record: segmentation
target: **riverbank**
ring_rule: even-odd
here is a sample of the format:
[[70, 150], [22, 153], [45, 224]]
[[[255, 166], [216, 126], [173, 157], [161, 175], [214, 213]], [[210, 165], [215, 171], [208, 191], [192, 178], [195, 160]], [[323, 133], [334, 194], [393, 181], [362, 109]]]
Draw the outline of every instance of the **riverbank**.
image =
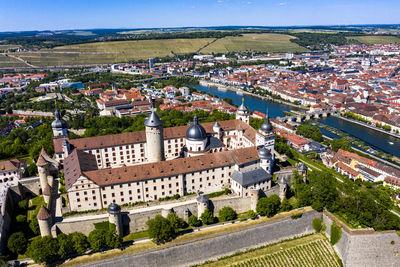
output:
[[[298, 108], [305, 110], [308, 110], [309, 108], [305, 106], [293, 104], [293, 103], [279, 99], [272, 98], [271, 96], [262, 96], [243, 90], [243, 94], [259, 98], [265, 101], [267, 100], [273, 102], [290, 106]], [[204, 80], [199, 80], [199, 84], [203, 86], [212, 87], [223, 88], [223, 90], [228, 90], [236, 93], [240, 88], [233, 86], [232, 85], [228, 86], [221, 84]]]
[[400, 138], [400, 135], [398, 134], [393, 133], [380, 128], [372, 125], [370, 125], [366, 123], [351, 119], [341, 116], [336, 116], [339, 118], [347, 121], [353, 123], [369, 128], [373, 130], [375, 130], [389, 135], [398, 138]]
[[[380, 162], [395, 168], [399, 170], [400, 170], [400, 166], [386, 160], [378, 157], [372, 154], [365, 151], [352, 146], [352, 150], [353, 148], [354, 150], [362, 153], [367, 155], [376, 160]], [[324, 138], [330, 140], [334, 139], [325, 135], [323, 135]]]

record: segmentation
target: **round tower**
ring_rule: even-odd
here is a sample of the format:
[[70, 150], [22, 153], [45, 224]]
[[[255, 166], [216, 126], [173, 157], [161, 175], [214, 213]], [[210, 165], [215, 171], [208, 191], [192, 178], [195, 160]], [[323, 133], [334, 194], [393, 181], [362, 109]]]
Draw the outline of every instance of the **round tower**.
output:
[[250, 208], [251, 210], [256, 211], [257, 203], [259, 199], [259, 189], [251, 188], [250, 187], [249, 192], [251, 197], [251, 201]]
[[149, 117], [145, 120], [146, 144], [146, 150], [147, 158], [148, 162], [157, 162], [165, 160], [164, 150], [163, 131], [163, 122], [154, 111], [154, 101], [155, 100], [151, 99], [152, 111]]
[[185, 142], [187, 151], [186, 156], [194, 156], [201, 155], [207, 153], [205, 150], [206, 150], [207, 142], [207, 135], [205, 130], [204, 127], [199, 124], [198, 125], [198, 120], [197, 116], [194, 116], [193, 123], [190, 127], [189, 126], [186, 133]]
[[46, 204], [49, 204], [51, 193], [51, 188], [49, 184], [46, 184], [46, 186], [44, 190], [43, 191], [44, 200]]
[[42, 237], [47, 236], [51, 236], [51, 214], [49, 210], [42, 205], [37, 215], [38, 222], [40, 231]]
[[214, 125], [213, 126], [213, 130], [216, 134], [217, 132], [217, 138], [220, 139], [222, 138], [222, 130], [220, 124], [216, 121]]
[[303, 162], [299, 167], [299, 169], [298, 167], [300, 173], [303, 177], [303, 182], [306, 183], [307, 183], [307, 172], [308, 168]]
[[287, 187], [288, 185], [286, 179], [285, 179], [282, 177], [277, 181], [279, 185], [279, 196], [281, 201], [284, 201], [282, 200], [286, 197], [287, 191]]
[[66, 121], [61, 118], [61, 115], [57, 108], [56, 107], [55, 116], [56, 119], [51, 124], [53, 132], [53, 137], [55, 138], [64, 137], [68, 136], [67, 125]]
[[208, 210], [209, 198], [206, 196], [202, 195], [196, 199], [198, 214], [198, 218], [200, 218], [201, 214], [203, 214], [204, 213], [207, 208]]
[[42, 192], [42, 194], [44, 190], [48, 184], [47, 175], [48, 177], [48, 164], [46, 160], [44, 159], [42, 155], [39, 155], [39, 157], [36, 163], [36, 164], [38, 171], [40, 180], [40, 184]]
[[270, 151], [264, 147], [261, 147], [258, 151], [258, 155], [260, 159], [260, 167], [264, 169], [267, 173], [271, 174], [272, 170], [272, 161], [273, 163], [272, 155]]
[[62, 144], [61, 144], [64, 155], [64, 160], [71, 152], [71, 148], [70, 144], [66, 138], [62, 141]]
[[250, 120], [250, 114], [249, 110], [244, 104], [244, 98], [242, 98], [242, 103], [238, 108], [236, 114], [236, 119], [239, 120], [240, 120], [248, 124], [249, 124]]
[[118, 235], [122, 235], [123, 231], [122, 226], [121, 213], [121, 209], [117, 204], [113, 203], [110, 204], [108, 211], [109, 217], [108, 215], [109, 221], [109, 223], [111, 223], [115, 225], [116, 227], [116, 232]]

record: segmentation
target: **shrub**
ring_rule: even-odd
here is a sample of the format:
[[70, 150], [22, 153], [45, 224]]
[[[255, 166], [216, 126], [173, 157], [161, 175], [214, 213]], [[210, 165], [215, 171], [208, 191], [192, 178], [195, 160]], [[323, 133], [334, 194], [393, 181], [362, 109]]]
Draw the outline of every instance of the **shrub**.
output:
[[252, 210], [247, 211], [247, 214], [246, 214], [248, 218], [252, 219], [252, 220], [256, 219], [257, 215], [257, 213]]
[[99, 251], [105, 248], [106, 248], [106, 233], [107, 231], [103, 229], [94, 229], [94, 230], [90, 232], [88, 237], [88, 241], [92, 250], [97, 251]]
[[21, 232], [15, 232], [17, 233], [13, 233], [9, 238], [7, 244], [8, 249], [12, 252], [18, 254], [23, 254], [26, 252], [27, 244], [27, 240], [23, 233]]
[[323, 203], [321, 201], [317, 200], [318, 201], [314, 201], [311, 206], [313, 209], [319, 212], [322, 212], [324, 207]]
[[228, 207], [223, 207], [218, 213], [220, 222], [221, 221], [228, 221], [233, 220], [237, 218], [237, 214], [232, 208], [227, 206]]
[[26, 210], [28, 207], [28, 200], [26, 199], [24, 200], [22, 200], [18, 202], [18, 207], [22, 210]]
[[83, 233], [77, 232], [75, 232], [71, 234], [71, 239], [73, 243], [73, 246], [75, 250], [78, 254], [82, 254], [86, 251], [89, 246], [88, 241], [87, 243], [87, 238]]
[[320, 232], [322, 228], [322, 222], [320, 218], [316, 218], [312, 221], [312, 225], [314, 229], [316, 232]]
[[24, 215], [21, 214], [16, 216], [16, 221], [19, 223], [25, 223], [27, 221], [27, 217]]
[[43, 262], [49, 263], [57, 259], [58, 255], [59, 246], [57, 240], [49, 236], [44, 236], [46, 237], [37, 236], [39, 237], [35, 237], [29, 245], [27, 249], [27, 255], [31, 258], [37, 263], [45, 263]]
[[292, 206], [287, 198], [284, 198], [281, 204], [281, 211], [290, 211], [292, 208]]
[[297, 213], [290, 216], [292, 217], [290, 218], [294, 219], [294, 220], [302, 217], [303, 213]]
[[187, 225], [183, 219], [178, 217], [176, 213], [174, 212], [172, 212], [168, 214], [167, 219], [170, 223], [171, 225], [174, 229], [175, 233], [177, 233], [179, 229], [186, 228]]
[[57, 240], [59, 245], [58, 255], [59, 255], [61, 259], [65, 259], [69, 257], [71, 255], [76, 252], [73, 245], [72, 236], [61, 233], [57, 236]]
[[342, 231], [340, 226], [337, 225], [335, 221], [334, 221], [331, 226], [331, 236], [330, 241], [332, 245], [334, 245], [340, 240]]
[[202, 225], [201, 219], [200, 221], [195, 215], [191, 215], [188, 219], [189, 226], [190, 225], [194, 227], [198, 227]]
[[259, 214], [263, 216], [267, 216], [270, 217], [274, 216], [277, 212], [279, 208], [280, 204], [280, 200], [278, 196], [277, 195], [273, 195], [268, 198], [262, 198], [258, 201], [256, 209]]
[[34, 218], [30, 221], [29, 226], [29, 227], [31, 230], [35, 235], [39, 235], [40, 233], [39, 225], [38, 222], [37, 218]]
[[202, 220], [203, 224], [208, 225], [214, 223], [214, 219], [213, 214], [209, 209], [207, 209], [201, 214], [200, 218], [201, 216], [201, 222]]
[[148, 229], [149, 237], [157, 244], [164, 243], [172, 240], [175, 234], [175, 230], [171, 225], [170, 221], [160, 215], [156, 215], [155, 218], [151, 219], [146, 222]]

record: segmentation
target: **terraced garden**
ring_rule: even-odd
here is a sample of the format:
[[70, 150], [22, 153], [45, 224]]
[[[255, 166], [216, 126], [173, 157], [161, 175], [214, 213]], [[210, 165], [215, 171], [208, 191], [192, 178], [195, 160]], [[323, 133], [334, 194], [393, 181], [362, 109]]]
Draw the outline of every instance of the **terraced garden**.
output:
[[327, 239], [321, 234], [313, 234], [315, 235], [308, 236], [293, 240], [280, 243], [236, 256], [227, 258], [219, 261], [206, 264], [203, 266], [221, 266], [244, 267], [251, 267], [256, 266], [260, 267], [269, 266], [303, 266], [342, 266], [338, 257]]

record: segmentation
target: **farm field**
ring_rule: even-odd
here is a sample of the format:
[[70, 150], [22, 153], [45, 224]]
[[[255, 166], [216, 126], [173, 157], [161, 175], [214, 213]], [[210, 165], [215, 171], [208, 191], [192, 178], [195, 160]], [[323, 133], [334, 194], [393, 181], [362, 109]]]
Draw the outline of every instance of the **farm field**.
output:
[[146, 59], [154, 57], [159, 57], [172, 56], [173, 53], [178, 54], [193, 53], [213, 40], [212, 38], [200, 38], [198, 39], [176, 39], [154, 40], [123, 41], [111, 42], [101, 42], [81, 44], [57, 47], [53, 49], [45, 49], [35, 52], [25, 52], [14, 54], [34, 65], [41, 66], [79, 65], [104, 64], [110, 64], [120, 62], [127, 62], [131, 60]]
[[20, 47], [21, 46], [17, 45], [8, 44], [6, 45], [0, 45], [0, 51], [6, 51], [10, 49], [16, 49]]
[[249, 267], [258, 266], [307, 266], [341, 266], [339, 259], [326, 237], [321, 234], [314, 234], [309, 236], [303, 237], [254, 250], [253, 251], [214, 262], [202, 265], [210, 267], [213, 266]]
[[251, 50], [271, 52], [304, 52], [309, 50], [302, 47], [295, 43], [290, 42], [290, 39], [296, 38], [290, 35], [280, 34], [245, 34], [242, 36], [229, 36], [218, 40], [212, 43], [199, 52], [206, 53], [216, 52], [219, 53], [224, 53], [233, 51], [246, 50]]
[[26, 64], [14, 58], [5, 56], [6, 55], [0, 54], [0, 68], [9, 67], [29, 67]]
[[[308, 51], [289, 40], [295, 37], [289, 35], [279, 34], [244, 34], [243, 36], [237, 37], [227, 37], [217, 40], [213, 38], [181, 39], [147, 40], [106, 42], [101, 42], [89, 43], [56, 47], [52, 49], [43, 49], [39, 51], [12, 53], [16, 56], [35, 66], [63, 66], [82, 65], [109, 64], [127, 62], [133, 60], [145, 59], [157, 57], [173, 56], [173, 54], [178, 54], [195, 53], [200, 50], [203, 54], [212, 52], [223, 53], [231, 51], [248, 50], [264, 51], [269, 52], [297, 52]], [[0, 62], [0, 67], [4, 66]]]
[[353, 37], [347, 37], [347, 39], [354, 39], [366, 44], [370, 45], [373, 44], [384, 44], [389, 43], [387, 44], [396, 43], [400, 43], [400, 38], [399, 38], [395, 36], [355, 36]]

